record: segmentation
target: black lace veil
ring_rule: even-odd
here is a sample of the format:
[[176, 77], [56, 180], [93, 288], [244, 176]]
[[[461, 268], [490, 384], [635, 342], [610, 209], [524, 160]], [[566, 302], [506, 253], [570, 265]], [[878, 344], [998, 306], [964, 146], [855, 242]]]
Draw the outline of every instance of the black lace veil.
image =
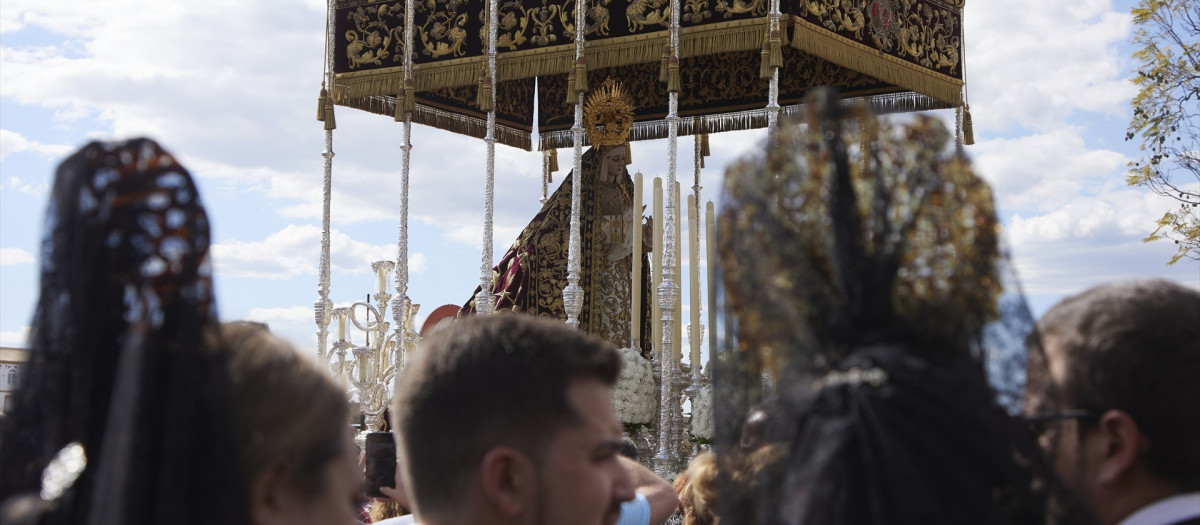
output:
[[[1000, 232], [989, 187], [952, 148], [951, 136], [939, 121], [919, 116], [904, 126], [876, 120], [864, 107], [844, 107], [833, 91], [816, 91], [807, 101], [807, 122], [783, 124], [775, 145], [728, 168], [718, 223], [721, 287], [718, 293], [726, 349], [715, 368], [716, 452], [746, 461], [727, 461], [719, 479], [722, 522], [775, 524], [1042, 523], [1058, 520], [1059, 487], [1033, 436], [1016, 415], [1024, 395], [1028, 339], [1034, 323], [999, 240]], [[751, 406], [767, 407], [766, 452], [739, 450], [743, 422]]]
[[[41, 293], [32, 325], [28, 373], [0, 432], [0, 500], [25, 493], [40, 509], [42, 524], [242, 523], [245, 518], [244, 494], [229, 401], [225, 360], [213, 351], [217, 322], [208, 258], [210, 237], [208, 220], [189, 173], [153, 141], [140, 139], [118, 143], [93, 142], [63, 162], [57, 172], [47, 213], [41, 257]], [[61, 479], [62, 464], [46, 469], [58, 452], [72, 442], [82, 445], [87, 464], [77, 478]], [[55, 485], [62, 495], [45, 499], [47, 484]]]

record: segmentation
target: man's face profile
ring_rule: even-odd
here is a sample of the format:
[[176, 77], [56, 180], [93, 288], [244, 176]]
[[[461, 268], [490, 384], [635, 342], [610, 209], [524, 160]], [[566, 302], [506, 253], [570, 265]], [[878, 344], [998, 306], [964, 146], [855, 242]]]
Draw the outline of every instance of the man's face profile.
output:
[[[1063, 418], [1043, 422], [1038, 434], [1039, 443], [1050, 458], [1057, 474], [1073, 491], [1085, 500], [1089, 499], [1089, 463], [1086, 456], [1086, 430], [1079, 419]], [[1046, 337], [1043, 341], [1044, 360], [1031, 359], [1029, 377], [1039, 379], [1030, 382], [1026, 399], [1025, 413], [1034, 416], [1065, 412], [1078, 408], [1067, 400], [1064, 393], [1069, 380], [1069, 358], [1066, 347], [1057, 337]], [[1044, 370], [1034, 370], [1035, 367], [1044, 367]]]
[[569, 524], [612, 525], [620, 515], [620, 503], [634, 498], [633, 482], [617, 458], [622, 444], [623, 427], [617, 418], [612, 403], [612, 388], [596, 380], [584, 379], [573, 382], [567, 389], [568, 400], [578, 416], [578, 421], [560, 428], [552, 440], [540, 464], [535, 525], [565, 525]]

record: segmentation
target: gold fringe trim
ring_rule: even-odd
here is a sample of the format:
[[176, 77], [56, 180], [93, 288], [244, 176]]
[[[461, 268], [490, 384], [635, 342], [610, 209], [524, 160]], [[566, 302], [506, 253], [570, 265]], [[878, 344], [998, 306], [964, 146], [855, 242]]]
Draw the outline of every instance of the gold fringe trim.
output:
[[[680, 28], [680, 58], [687, 58], [695, 56], [757, 49], [761, 46], [766, 17]], [[587, 68], [593, 70], [659, 61], [662, 57], [663, 45], [669, 38], [669, 31], [662, 31], [587, 42]], [[497, 82], [565, 73], [575, 69], [574, 43], [537, 49], [500, 53], [497, 57]], [[414, 86], [417, 92], [476, 84], [478, 72], [485, 62], [485, 56], [474, 56], [428, 63], [415, 64], [413, 68]], [[363, 71], [353, 71], [334, 74], [334, 84], [344, 89], [344, 95], [334, 100], [339, 104], [345, 99], [375, 96], [393, 96], [402, 85], [403, 67], [397, 66]]]
[[[764, 108], [713, 115], [704, 115], [679, 120], [678, 136], [764, 128], [767, 124], [767, 112]], [[918, 93], [905, 92], [842, 99], [842, 105], [846, 107], [861, 103], [871, 108], [872, 112], [879, 115], [893, 113], [953, 108], [944, 102]], [[665, 119], [652, 121], [636, 122], [630, 132], [629, 141], [650, 140], [668, 138], [669, 126]], [[539, 133], [539, 149], [573, 147], [573, 135], [570, 129]], [[805, 114], [805, 109], [803, 104], [781, 107], [781, 119]], [[590, 145], [585, 136], [585, 146]]]
[[549, 166], [549, 172], [553, 173], [559, 171], [558, 157], [556, 149], [548, 150]]
[[793, 17], [795, 32], [792, 39], [792, 47], [831, 62], [874, 77], [886, 82], [939, 100], [951, 107], [962, 105], [962, 80], [930, 70], [829, 32], [823, 28], [813, 25], [797, 17]]
[[[413, 122], [460, 134], [482, 139], [486, 136], [487, 126], [486, 119], [458, 114], [417, 103], [412, 114]], [[382, 115], [394, 115], [396, 100], [393, 96], [376, 96], [344, 100], [339, 105]], [[498, 143], [532, 152], [532, 135], [530, 131], [497, 123], [495, 136]]]
[[[416, 92], [430, 91], [447, 87], [458, 87], [475, 84], [479, 79], [479, 70], [486, 66], [484, 57], [471, 57], [428, 64], [413, 64], [413, 86]], [[398, 66], [364, 71], [338, 73], [334, 75], [334, 87], [343, 90], [344, 95], [340, 96], [335, 92], [335, 102], [340, 104], [343, 99], [376, 96], [392, 96], [403, 84], [403, 68]]]

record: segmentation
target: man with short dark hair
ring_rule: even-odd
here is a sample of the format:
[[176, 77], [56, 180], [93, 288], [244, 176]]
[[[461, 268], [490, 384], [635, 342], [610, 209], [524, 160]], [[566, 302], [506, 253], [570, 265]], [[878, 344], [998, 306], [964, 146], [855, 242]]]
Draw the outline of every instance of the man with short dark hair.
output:
[[612, 406], [612, 390], [621, 366], [618, 353], [608, 343], [552, 320], [512, 314], [465, 319], [426, 341], [398, 382], [392, 409], [405, 479], [418, 520], [426, 525], [557, 524], [613, 524], [620, 514], [622, 502], [635, 498], [634, 481], [619, 458], [623, 429]]
[[1104, 525], [1153, 525], [1200, 524], [1200, 292], [1162, 280], [1141, 280], [1099, 286], [1059, 302], [1038, 323], [1046, 361], [1031, 360], [1032, 366], [1049, 372], [1040, 376], [1031, 368], [1027, 413], [1050, 426], [1053, 433], [1042, 443], [1049, 448], [1057, 471]]

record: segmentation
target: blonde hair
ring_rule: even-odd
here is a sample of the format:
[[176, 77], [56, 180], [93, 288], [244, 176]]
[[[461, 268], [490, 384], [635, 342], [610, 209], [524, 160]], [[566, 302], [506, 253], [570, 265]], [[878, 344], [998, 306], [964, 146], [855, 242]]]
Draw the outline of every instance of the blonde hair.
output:
[[719, 518], [716, 514], [716, 480], [718, 472], [717, 456], [712, 453], [704, 453], [697, 456], [691, 461], [686, 470], [677, 477], [674, 483], [675, 490], [679, 497], [682, 514], [682, 524], [687, 525], [715, 525], [719, 523]]
[[228, 354], [234, 412], [244, 478], [248, 488], [260, 474], [278, 464], [284, 465], [288, 482], [302, 493], [312, 495], [324, 489], [325, 480], [320, 471], [330, 460], [345, 452], [345, 434], [348, 430], [348, 406], [344, 393], [331, 377], [305, 358], [289, 343], [271, 334], [261, 325], [244, 322], [222, 324], [221, 345]]

